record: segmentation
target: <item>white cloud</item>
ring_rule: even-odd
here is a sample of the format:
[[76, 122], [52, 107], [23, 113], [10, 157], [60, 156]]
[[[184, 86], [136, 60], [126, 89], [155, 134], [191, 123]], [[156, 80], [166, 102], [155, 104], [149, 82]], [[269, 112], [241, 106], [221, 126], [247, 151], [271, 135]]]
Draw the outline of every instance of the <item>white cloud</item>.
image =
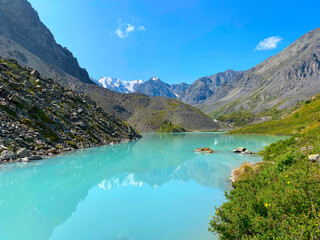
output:
[[276, 48], [278, 44], [282, 41], [282, 38], [278, 36], [272, 36], [274, 37], [270, 37], [265, 39], [261, 41], [260, 41], [255, 50], [259, 51], [264, 50], [271, 50]]
[[146, 29], [145, 27], [141, 25], [139, 26], [135, 26], [131, 24], [129, 24], [123, 23], [121, 19], [120, 18], [118, 26], [115, 32], [114, 32], [118, 37], [124, 39], [122, 38], [127, 38], [129, 35], [130, 34], [136, 31], [146, 31]]

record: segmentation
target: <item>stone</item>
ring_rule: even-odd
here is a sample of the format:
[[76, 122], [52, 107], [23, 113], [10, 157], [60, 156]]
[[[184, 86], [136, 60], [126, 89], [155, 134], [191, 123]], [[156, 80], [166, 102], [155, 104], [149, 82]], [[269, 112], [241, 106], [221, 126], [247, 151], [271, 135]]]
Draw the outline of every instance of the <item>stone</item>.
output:
[[0, 145], [0, 150], [8, 150], [8, 148], [3, 145]]
[[36, 155], [35, 155], [28, 157], [28, 159], [29, 161], [40, 160], [42, 159], [42, 156]]
[[47, 151], [49, 154], [56, 154], [57, 153], [57, 149], [56, 148], [52, 148]]
[[9, 150], [4, 150], [1, 154], [0, 158], [0, 162], [6, 160], [14, 159], [16, 158], [16, 154], [13, 152]]
[[210, 154], [214, 152], [213, 150], [208, 147], [203, 147], [205, 148], [197, 148], [193, 151], [197, 152], [206, 153], [210, 153]]
[[245, 153], [245, 152], [247, 149], [243, 147], [238, 147], [237, 149], [233, 150], [233, 153]]
[[320, 162], [320, 155], [319, 154], [315, 154], [313, 155], [309, 155], [308, 158], [311, 162]]
[[16, 154], [19, 158], [22, 158], [29, 157], [30, 154], [29, 153], [27, 149], [26, 148], [22, 148], [18, 150]]

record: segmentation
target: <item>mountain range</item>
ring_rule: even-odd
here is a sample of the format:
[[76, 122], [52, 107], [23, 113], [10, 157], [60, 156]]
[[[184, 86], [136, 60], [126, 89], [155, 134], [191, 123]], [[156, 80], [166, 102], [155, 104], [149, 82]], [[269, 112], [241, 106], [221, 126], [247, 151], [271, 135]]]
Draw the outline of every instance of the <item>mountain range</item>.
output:
[[143, 93], [151, 97], [156, 97], [161, 96], [171, 98], [179, 98], [181, 94], [185, 92], [189, 85], [185, 83], [175, 84], [170, 85], [164, 82], [159, 78], [155, 77], [150, 78], [148, 81], [143, 82], [143, 80], [139, 80], [125, 81], [115, 78], [109, 77], [104, 77], [95, 81], [99, 85], [110, 90], [115, 91], [122, 93]]
[[[305, 100], [320, 92], [320, 28], [318, 28], [302, 36], [281, 52], [258, 65], [246, 71], [237, 71], [229, 70], [210, 76], [200, 78], [190, 85], [183, 83], [176, 85], [170, 85], [159, 80], [155, 81], [148, 81], [135, 87], [133, 92], [141, 92], [151, 96], [165, 96], [171, 98], [176, 98], [186, 103], [197, 107], [213, 117], [234, 112], [243, 112], [260, 113], [272, 108], [281, 109], [287, 108], [294, 105], [299, 101]], [[179, 85], [179, 90], [176, 90]]]

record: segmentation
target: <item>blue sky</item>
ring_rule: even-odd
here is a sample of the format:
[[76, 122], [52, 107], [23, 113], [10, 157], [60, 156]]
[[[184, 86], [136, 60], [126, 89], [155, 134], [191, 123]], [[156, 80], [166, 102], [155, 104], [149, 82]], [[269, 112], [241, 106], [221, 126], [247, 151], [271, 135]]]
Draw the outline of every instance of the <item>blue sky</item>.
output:
[[159, 77], [164, 81], [170, 83], [186, 82], [191, 83], [200, 77], [214, 74], [227, 69], [246, 70], [258, 64], [269, 57], [279, 52], [303, 34], [320, 26], [320, 19], [319, 15], [320, 1], [314, 0], [297, 1], [277, 0], [260, 1], [234, 0], [45, 0], [28, 0], [38, 12], [41, 19], [53, 33], [58, 43], [66, 47], [73, 52], [82, 67], [86, 68], [91, 76], [97, 79], [104, 76], [109, 76], [127, 80], [141, 79], [146, 80], [153, 76]]

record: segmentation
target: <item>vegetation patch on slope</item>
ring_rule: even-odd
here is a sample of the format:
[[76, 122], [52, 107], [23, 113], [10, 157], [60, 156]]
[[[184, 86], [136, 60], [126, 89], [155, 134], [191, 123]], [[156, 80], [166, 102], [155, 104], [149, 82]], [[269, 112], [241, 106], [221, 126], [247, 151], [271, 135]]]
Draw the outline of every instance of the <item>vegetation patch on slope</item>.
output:
[[157, 131], [157, 133], [174, 133], [183, 132], [187, 132], [187, 130], [182, 127], [178, 125], [173, 124], [169, 121], [166, 121], [161, 125], [160, 130]]
[[318, 95], [309, 100], [304, 103], [297, 109], [290, 114], [283, 118], [278, 120], [273, 120], [265, 122], [259, 124], [249, 125], [244, 127], [240, 129], [236, 129], [229, 132], [231, 133], [240, 134], [262, 134], [285, 135], [291, 135], [304, 130], [306, 127], [318, 122], [320, 122], [320, 96]]

